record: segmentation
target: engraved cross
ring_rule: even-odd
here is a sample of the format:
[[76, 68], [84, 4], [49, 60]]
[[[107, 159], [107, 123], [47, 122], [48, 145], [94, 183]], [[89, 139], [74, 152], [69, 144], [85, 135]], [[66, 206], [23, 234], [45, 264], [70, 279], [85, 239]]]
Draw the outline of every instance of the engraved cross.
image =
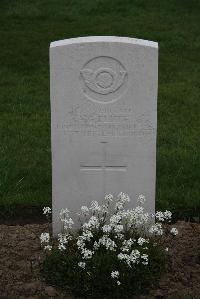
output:
[[127, 170], [127, 166], [123, 164], [119, 163], [112, 165], [107, 160], [107, 143], [109, 142], [100, 142], [102, 143], [103, 159], [101, 163], [93, 164], [86, 165], [86, 164], [81, 163], [80, 167], [80, 171], [102, 171], [103, 179], [103, 184], [104, 192], [105, 194], [106, 179], [106, 175], [107, 171], [113, 171], [122, 172], [126, 172]]
[[97, 163], [97, 165], [83, 165], [85, 164], [81, 163], [80, 168], [81, 171], [94, 170], [103, 170], [104, 174], [107, 171], [126, 171], [128, 166], [117, 163], [119, 164], [116, 165], [110, 165], [109, 161], [108, 163], [107, 160], [107, 150], [106, 146], [108, 142], [101, 142], [103, 145], [102, 149], [103, 151], [103, 159], [102, 163]]

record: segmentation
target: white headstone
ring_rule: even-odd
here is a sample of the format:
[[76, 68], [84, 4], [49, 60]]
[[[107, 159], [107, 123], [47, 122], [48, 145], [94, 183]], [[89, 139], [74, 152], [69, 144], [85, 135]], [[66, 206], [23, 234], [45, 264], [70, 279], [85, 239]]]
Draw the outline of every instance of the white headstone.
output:
[[115, 195], [121, 192], [128, 193], [132, 200], [131, 205], [135, 207], [135, 200], [139, 194], [145, 194], [147, 199], [146, 207], [150, 212], [154, 212], [155, 200], [156, 153], [157, 101], [158, 44], [155, 42], [124, 37], [112, 37], [98, 36], [96, 37], [84, 37], [68, 39], [51, 43], [50, 50], [50, 70], [51, 80], [52, 154], [53, 212], [53, 230], [56, 235], [60, 230], [59, 211], [63, 208], [67, 208], [73, 212], [78, 212], [81, 206], [89, 204], [93, 199], [102, 202], [105, 195], [111, 193]]

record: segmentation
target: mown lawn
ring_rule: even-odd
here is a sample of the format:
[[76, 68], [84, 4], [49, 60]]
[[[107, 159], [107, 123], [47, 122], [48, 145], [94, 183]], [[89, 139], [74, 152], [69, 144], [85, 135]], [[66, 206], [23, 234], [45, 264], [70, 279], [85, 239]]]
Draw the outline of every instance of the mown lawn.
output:
[[127, 36], [151, 40], [159, 42], [159, 80], [158, 113], [157, 166], [157, 194], [156, 203], [158, 209], [199, 210], [200, 204], [200, 102], [200, 0], [189, 0], [69, 0], [0, 0], [0, 155], [0, 215], [6, 215], [23, 214], [25, 208], [34, 206], [41, 207], [47, 204], [51, 204], [51, 168], [50, 123], [49, 75], [49, 64], [48, 49], [51, 41], [67, 38], [91, 35], [108, 35]]

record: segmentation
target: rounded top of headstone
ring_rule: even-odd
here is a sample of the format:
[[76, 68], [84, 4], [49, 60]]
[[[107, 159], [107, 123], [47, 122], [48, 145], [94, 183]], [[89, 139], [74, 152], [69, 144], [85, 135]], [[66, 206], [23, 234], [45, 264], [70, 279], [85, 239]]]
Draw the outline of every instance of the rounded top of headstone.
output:
[[52, 42], [50, 45], [50, 49], [51, 48], [62, 46], [75, 44], [100, 42], [113, 43], [123, 43], [136, 45], [143, 46], [147, 47], [158, 48], [158, 43], [153, 41], [146, 40], [133, 38], [128, 37], [108, 36], [87, 36], [83, 37], [73, 38], [61, 40]]

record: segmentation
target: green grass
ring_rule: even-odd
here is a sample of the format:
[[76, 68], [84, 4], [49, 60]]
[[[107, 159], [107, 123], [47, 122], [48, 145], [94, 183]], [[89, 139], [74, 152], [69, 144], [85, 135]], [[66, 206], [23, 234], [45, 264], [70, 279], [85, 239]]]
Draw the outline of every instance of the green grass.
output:
[[200, 144], [200, 82], [200, 0], [195, 0], [87, 0], [0, 0], [0, 6], [0, 118], [0, 198], [1, 214], [8, 214], [23, 213], [22, 207], [41, 206], [51, 203], [51, 163], [50, 130], [49, 71], [48, 47], [51, 41], [67, 38], [91, 35], [110, 35], [127, 36], [151, 40], [159, 42], [159, 81], [158, 114], [157, 165], [157, 196], [156, 201], [158, 209], [168, 208], [181, 210], [188, 209], [200, 209], [200, 189], [199, 185], [200, 177]]

